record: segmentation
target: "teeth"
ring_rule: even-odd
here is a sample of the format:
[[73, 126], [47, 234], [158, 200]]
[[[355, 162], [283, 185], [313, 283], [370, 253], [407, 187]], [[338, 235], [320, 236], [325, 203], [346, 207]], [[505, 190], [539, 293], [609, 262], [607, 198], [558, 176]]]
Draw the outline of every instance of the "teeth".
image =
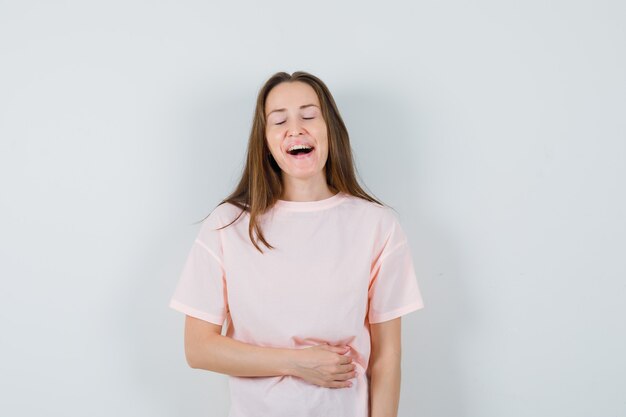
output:
[[290, 152], [297, 149], [309, 149], [313, 148], [307, 145], [295, 145], [291, 147], [287, 150]]

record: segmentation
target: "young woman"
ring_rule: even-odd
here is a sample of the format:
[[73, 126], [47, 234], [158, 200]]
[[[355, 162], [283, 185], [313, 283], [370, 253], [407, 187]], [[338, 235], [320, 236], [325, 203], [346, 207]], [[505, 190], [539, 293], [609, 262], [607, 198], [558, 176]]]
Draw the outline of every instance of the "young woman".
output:
[[168, 306], [186, 314], [184, 344], [188, 366], [229, 375], [231, 401], [229, 417], [385, 417], [397, 415], [400, 389], [401, 316], [424, 307], [415, 274], [408, 241], [394, 211], [367, 194], [357, 183], [348, 133], [327, 85], [312, 74], [300, 71], [291, 74], [280, 72], [273, 75], [259, 91], [243, 175], [234, 192], [224, 200], [204, 219]]

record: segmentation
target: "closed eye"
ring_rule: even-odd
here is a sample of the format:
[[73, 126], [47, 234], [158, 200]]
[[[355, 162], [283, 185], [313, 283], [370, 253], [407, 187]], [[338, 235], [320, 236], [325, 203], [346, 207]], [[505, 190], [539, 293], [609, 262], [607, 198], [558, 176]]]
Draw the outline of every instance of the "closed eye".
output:
[[[279, 123], [275, 123], [275, 125], [280, 125], [284, 123], [286, 121], [283, 121]], [[302, 119], [309, 120], [314, 119], [314, 117], [309, 117], [311, 118], [304, 118]]]

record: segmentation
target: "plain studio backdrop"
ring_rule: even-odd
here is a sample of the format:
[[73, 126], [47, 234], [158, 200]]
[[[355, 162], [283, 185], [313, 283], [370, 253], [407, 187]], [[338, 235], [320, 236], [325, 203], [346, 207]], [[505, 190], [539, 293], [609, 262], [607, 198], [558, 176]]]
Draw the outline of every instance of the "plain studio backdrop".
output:
[[227, 376], [187, 367], [183, 349], [183, 315], [166, 306], [203, 217], [232, 190], [241, 173], [258, 88], [273, 72], [304, 70], [320, 77], [332, 91], [349, 131], [360, 178], [369, 191], [397, 210], [409, 240], [426, 307], [403, 318], [401, 417], [626, 417], [626, 75], [626, 3], [618, 1], [440, 2], [222, 2], [126, 1], [0, 2], [0, 326], [0, 416], [225, 416], [229, 405]]

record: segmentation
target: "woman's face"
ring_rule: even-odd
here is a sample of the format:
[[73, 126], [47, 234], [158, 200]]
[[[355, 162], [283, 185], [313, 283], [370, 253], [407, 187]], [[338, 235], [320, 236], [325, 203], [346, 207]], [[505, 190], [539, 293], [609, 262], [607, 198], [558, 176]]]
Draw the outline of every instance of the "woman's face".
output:
[[[273, 88], [267, 96], [265, 105], [266, 127], [265, 132], [268, 146], [273, 156], [283, 173], [299, 179], [306, 179], [319, 175], [324, 175], [324, 168], [328, 154], [327, 126], [323, 118], [319, 101], [314, 89], [304, 82], [282, 82]], [[292, 151], [293, 155], [288, 151], [295, 145], [302, 145], [313, 149], [310, 151]]]

